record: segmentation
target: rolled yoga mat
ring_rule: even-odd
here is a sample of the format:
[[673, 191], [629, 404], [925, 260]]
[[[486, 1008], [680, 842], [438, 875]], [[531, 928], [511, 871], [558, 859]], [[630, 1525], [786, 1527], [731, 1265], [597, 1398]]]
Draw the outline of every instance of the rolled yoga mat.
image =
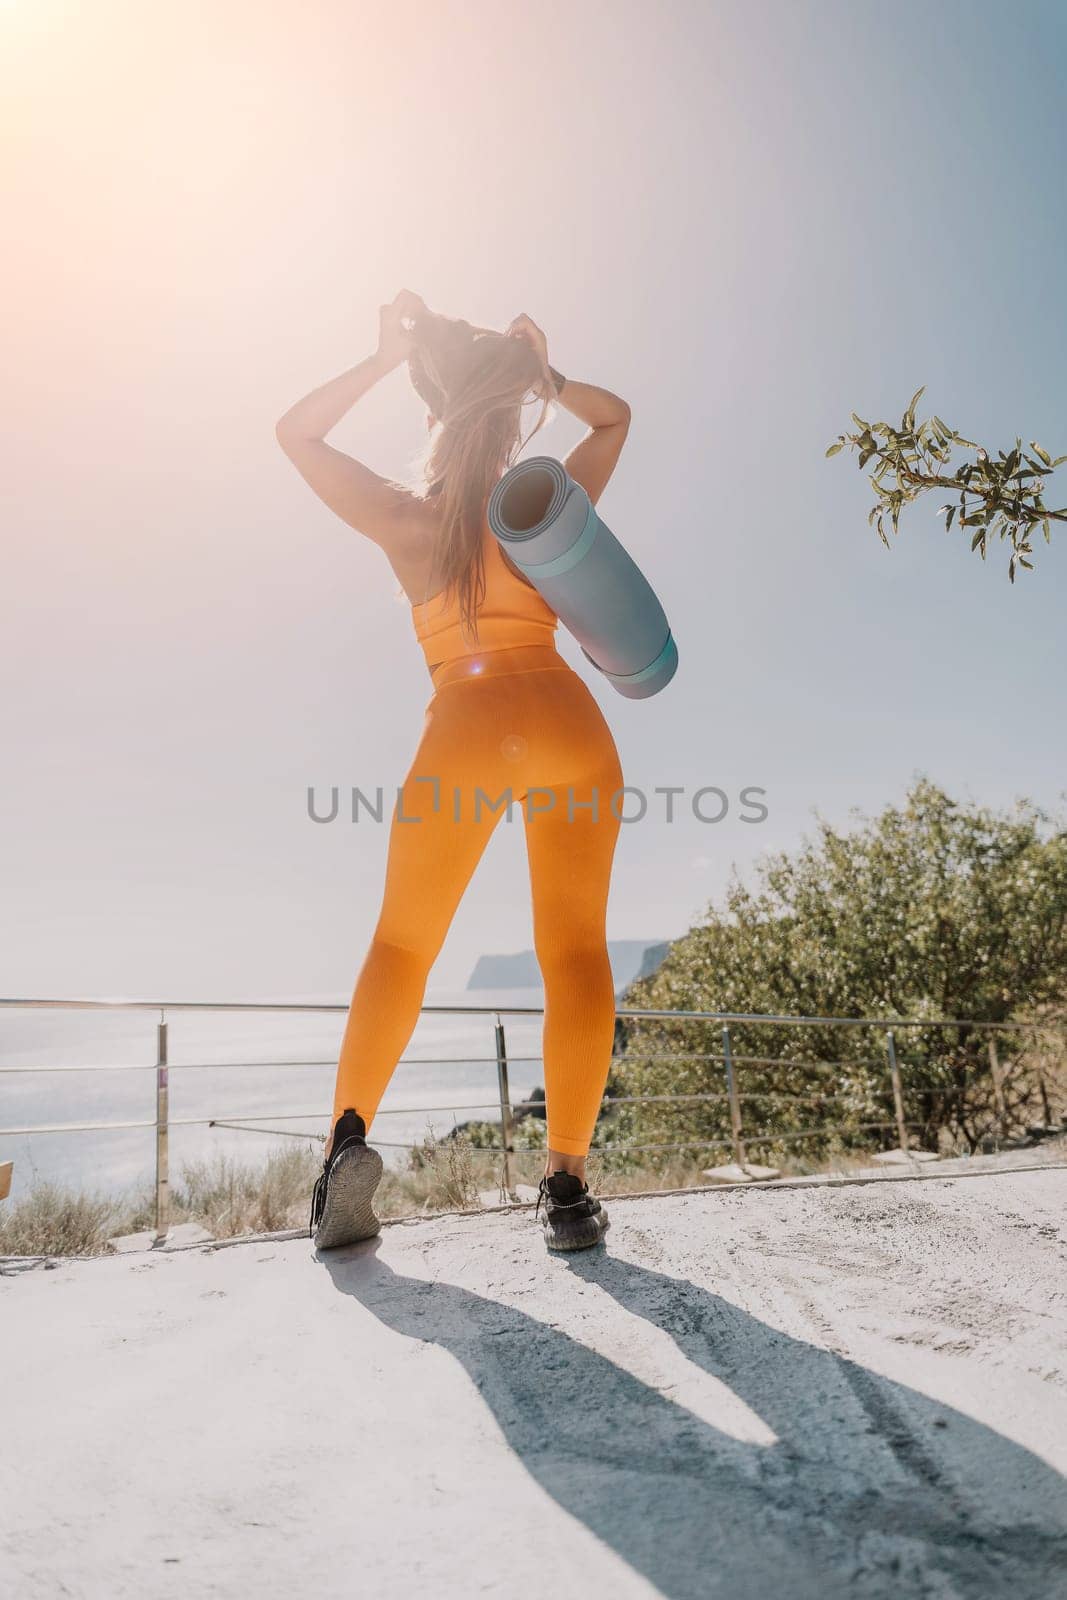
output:
[[653, 696], [671, 680], [678, 665], [678, 652], [662, 607], [644, 575], [599, 516], [588, 495], [554, 457], [532, 457], [517, 464], [498, 481], [488, 502], [489, 527], [514, 563], [535, 586], [582, 647], [583, 653], [624, 697], [638, 699]]

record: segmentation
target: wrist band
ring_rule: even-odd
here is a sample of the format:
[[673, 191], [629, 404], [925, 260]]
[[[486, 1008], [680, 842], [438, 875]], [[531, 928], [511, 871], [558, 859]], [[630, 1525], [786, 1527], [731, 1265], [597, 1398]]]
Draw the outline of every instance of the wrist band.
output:
[[549, 364], [548, 370], [554, 386], [557, 396], [560, 394], [565, 383], [566, 379], [563, 374]]

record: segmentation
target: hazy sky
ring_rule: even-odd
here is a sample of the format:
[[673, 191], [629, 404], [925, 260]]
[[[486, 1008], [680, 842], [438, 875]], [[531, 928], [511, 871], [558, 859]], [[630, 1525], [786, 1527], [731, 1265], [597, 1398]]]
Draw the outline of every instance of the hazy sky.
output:
[[[919, 770], [961, 796], [1003, 805], [1024, 794], [1053, 806], [1063, 786], [1065, 535], [1012, 590], [999, 548], [984, 566], [919, 503], [889, 555], [865, 525], [870, 491], [851, 460], [822, 455], [851, 412], [896, 418], [921, 382], [932, 408], [970, 437], [1006, 446], [1017, 433], [1067, 451], [1064, 255], [1067, 244], [1067, 9], [1051, 4], [525, 0], [287, 3], [0, 0], [7, 324], [3, 393], [2, 993], [211, 997], [348, 993], [378, 910], [387, 828], [309, 822], [306, 787], [396, 785], [414, 751], [430, 682], [384, 557], [317, 502], [275, 444], [274, 420], [301, 394], [372, 351], [379, 303], [410, 286], [436, 308], [498, 327], [525, 310], [546, 329], [555, 366], [627, 397], [632, 433], [601, 510], [660, 592], [679, 640], [681, 670], [662, 697], [631, 704], [581, 669], [611, 719], [630, 784], [766, 788], [766, 824], [645, 821], [622, 829], [609, 916], [613, 937], [674, 936], [761, 851], [797, 843], [818, 810], [836, 821], [896, 799]], [[531, 944], [521, 822], [498, 829], [433, 977], [462, 985], [477, 954]], [[331, 436], [382, 472], [401, 473], [424, 440], [424, 412], [399, 370]], [[564, 414], [530, 448], [561, 456], [580, 431]]]

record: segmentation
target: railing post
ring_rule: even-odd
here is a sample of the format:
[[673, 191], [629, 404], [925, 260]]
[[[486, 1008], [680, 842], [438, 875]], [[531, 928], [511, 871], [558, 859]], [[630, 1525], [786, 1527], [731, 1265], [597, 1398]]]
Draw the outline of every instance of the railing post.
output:
[[997, 1121], [998, 1132], [1003, 1135], [1006, 1130], [1006, 1108], [1004, 1092], [1003, 1074], [996, 1045], [995, 1038], [991, 1034], [988, 1045], [988, 1052], [992, 1084], [994, 1108]]
[[164, 1011], [157, 1027], [156, 1100], [156, 1150], [155, 1217], [156, 1242], [161, 1243], [166, 1239], [169, 1222], [169, 1132], [168, 1027]]
[[1044, 1125], [1047, 1129], [1051, 1129], [1056, 1126], [1044, 1074], [1038, 1071], [1038, 1085], [1043, 1107]]
[[893, 1030], [889, 1029], [886, 1034], [886, 1045], [893, 1095], [899, 1147], [905, 1153], [908, 1149], [908, 1134], [904, 1111], [901, 1076], [897, 1059]]
[[746, 1154], [742, 1134], [742, 1123], [740, 1102], [732, 1056], [730, 1030], [728, 1024], [722, 1027], [722, 1043], [733, 1140], [734, 1157], [738, 1166], [744, 1170], [746, 1164]]
[[507, 1199], [512, 1199], [511, 1171], [510, 1156], [512, 1152], [512, 1125], [505, 1032], [501, 1017], [497, 1012], [496, 1017], [495, 1032], [502, 1145], [503, 1149], [501, 1180], [502, 1191]]

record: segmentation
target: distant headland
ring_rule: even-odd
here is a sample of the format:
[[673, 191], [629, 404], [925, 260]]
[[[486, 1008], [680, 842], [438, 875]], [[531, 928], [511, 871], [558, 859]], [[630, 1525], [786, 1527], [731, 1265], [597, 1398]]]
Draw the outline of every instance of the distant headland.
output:
[[[488, 989], [542, 988], [542, 978], [534, 951], [526, 950], [510, 954], [486, 954], [479, 957], [467, 983], [467, 990]], [[670, 941], [616, 940], [608, 942], [608, 950], [616, 992], [620, 992], [638, 978], [652, 974], [663, 961], [670, 947]]]

